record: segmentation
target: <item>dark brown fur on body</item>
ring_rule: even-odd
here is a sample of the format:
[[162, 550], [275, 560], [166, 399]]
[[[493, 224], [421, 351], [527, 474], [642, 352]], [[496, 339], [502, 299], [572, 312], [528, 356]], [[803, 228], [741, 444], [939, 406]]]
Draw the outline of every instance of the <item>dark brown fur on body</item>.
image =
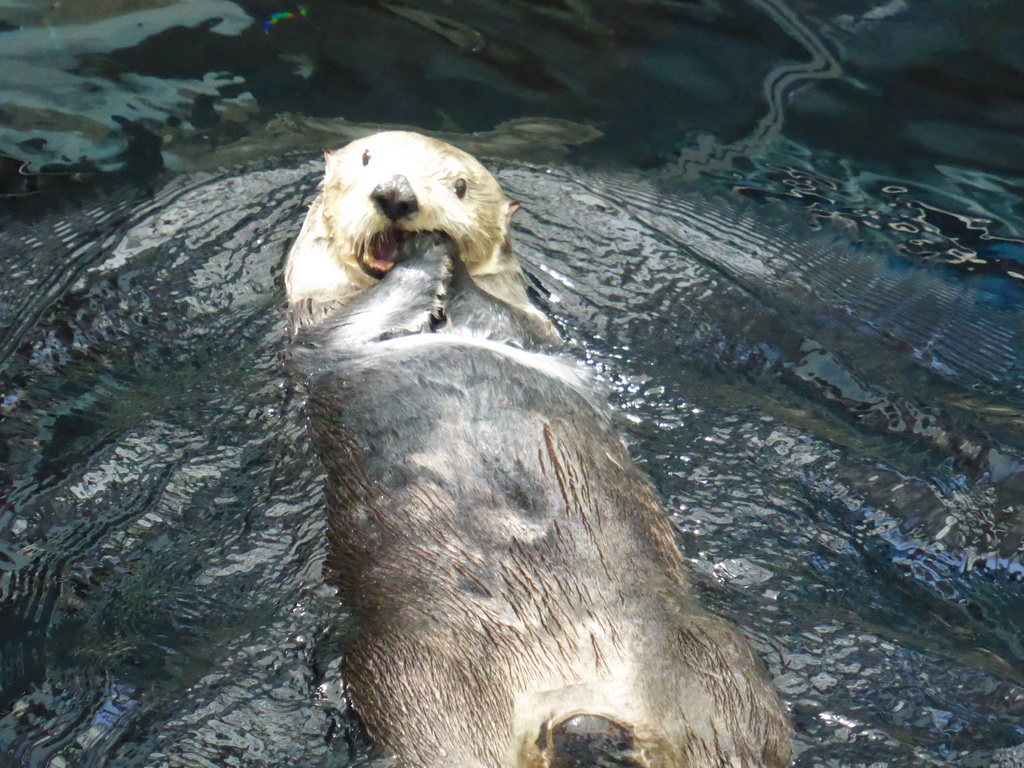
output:
[[477, 288], [460, 266], [457, 251], [447, 239], [423, 233], [402, 245], [403, 258], [383, 279], [298, 335], [293, 359], [307, 380], [309, 429], [325, 469], [330, 535], [329, 575], [351, 615], [356, 633], [342, 667], [353, 703], [372, 737], [409, 768], [640, 766], [683, 768], [702, 766], [784, 767], [789, 761], [789, 725], [762, 667], [738, 632], [694, 601], [667, 516], [611, 424], [600, 390], [576, 364], [545, 352], [553, 340], [528, 314]]

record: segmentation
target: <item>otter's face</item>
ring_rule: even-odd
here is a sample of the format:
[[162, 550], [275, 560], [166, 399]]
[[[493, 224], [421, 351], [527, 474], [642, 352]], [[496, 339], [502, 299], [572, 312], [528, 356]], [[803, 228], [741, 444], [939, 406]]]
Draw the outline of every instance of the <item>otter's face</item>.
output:
[[449, 234], [459, 246], [461, 258], [472, 275], [490, 274], [501, 269], [501, 257], [508, 233], [508, 220], [519, 204], [507, 200], [493, 176], [471, 156], [443, 142], [410, 132], [385, 132], [352, 142], [342, 149], [326, 153], [326, 172], [323, 184], [323, 220], [333, 257], [344, 267], [357, 266], [365, 275], [380, 279], [392, 267], [399, 245], [411, 232], [439, 230]]

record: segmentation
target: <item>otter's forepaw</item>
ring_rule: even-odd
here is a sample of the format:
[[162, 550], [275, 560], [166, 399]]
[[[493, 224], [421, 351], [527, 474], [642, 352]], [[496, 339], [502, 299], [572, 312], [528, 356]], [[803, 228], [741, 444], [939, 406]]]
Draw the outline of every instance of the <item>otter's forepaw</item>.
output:
[[404, 240], [395, 256], [395, 266], [392, 271], [398, 273], [408, 270], [416, 270], [433, 279], [447, 282], [451, 277], [454, 261], [457, 257], [457, 247], [451, 237], [443, 232], [434, 231], [415, 233]]
[[[447, 308], [453, 261], [458, 257], [453, 241], [442, 233], [424, 233], [413, 234], [401, 245], [394, 265], [377, 284], [346, 302], [319, 326], [315, 336], [326, 340], [322, 342], [337, 349], [439, 330], [447, 324]], [[314, 340], [314, 336], [306, 334], [306, 341]]]
[[394, 265], [377, 285], [359, 296], [346, 307], [346, 339], [350, 342], [382, 341], [398, 337], [436, 331], [447, 324], [447, 304], [454, 260], [457, 256], [455, 243], [443, 233], [423, 232], [409, 236], [398, 248]]
[[434, 332], [448, 325], [447, 307], [454, 266], [457, 256], [457, 249], [453, 240], [444, 232], [423, 232], [412, 236], [403, 243], [397, 255], [393, 280], [415, 282], [424, 292], [421, 298], [430, 300], [429, 313], [415, 330], [419, 332]]

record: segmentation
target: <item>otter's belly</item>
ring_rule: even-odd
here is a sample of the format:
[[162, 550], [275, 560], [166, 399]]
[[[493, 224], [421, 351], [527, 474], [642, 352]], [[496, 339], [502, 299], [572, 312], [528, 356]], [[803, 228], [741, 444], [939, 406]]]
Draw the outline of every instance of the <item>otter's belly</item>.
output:
[[[365, 442], [367, 467], [376, 478], [388, 483], [398, 481], [396, 473], [410, 461], [438, 467], [494, 466], [510, 462], [509, 453], [536, 439], [541, 424], [561, 420], [594, 424], [604, 440], [616, 440], [594, 398], [593, 385], [585, 370], [554, 356], [528, 352], [497, 343], [442, 334], [418, 334], [371, 345], [368, 355], [348, 361], [316, 386], [312, 398], [335, 398], [334, 412], [344, 414], [344, 430]], [[334, 413], [317, 410], [311, 418], [334, 418]]]
[[[531, 353], [491, 342], [425, 333], [375, 344], [371, 354], [352, 360], [316, 383], [309, 400], [310, 425], [321, 456], [327, 457], [332, 521], [344, 522], [343, 538], [354, 543], [375, 540], [363, 558], [390, 570], [395, 560], [415, 558], [428, 540], [458, 541], [462, 551], [485, 558], [501, 557], [513, 547], [546, 539], [560, 523], [580, 542], [572, 550], [545, 555], [585, 573], [588, 565], [601, 559], [662, 559], [651, 542], [650, 527], [663, 524], [648, 484], [632, 464], [606, 413], [596, 406], [594, 387], [585, 371], [554, 356]], [[433, 581], [438, 577], [433, 567], [416, 564]], [[495, 574], [481, 566], [479, 578], [491, 581]], [[661, 566], [651, 574], [657, 580], [665, 579]]]
[[[372, 735], [417, 765], [541, 765], [559, 750], [564, 738], [592, 745], [621, 741], [621, 767], [682, 765], [681, 746], [696, 744], [708, 754], [743, 756], [743, 766], [777, 765], [784, 761], [786, 725], [764, 674], [734, 630], [693, 603], [668, 522], [646, 480], [633, 465], [583, 373], [558, 359], [481, 342], [423, 335], [380, 343], [316, 380], [308, 402], [311, 431], [326, 467], [331, 545], [327, 569], [359, 626], [344, 667], [355, 704]], [[575, 727], [586, 735], [558, 735]]]

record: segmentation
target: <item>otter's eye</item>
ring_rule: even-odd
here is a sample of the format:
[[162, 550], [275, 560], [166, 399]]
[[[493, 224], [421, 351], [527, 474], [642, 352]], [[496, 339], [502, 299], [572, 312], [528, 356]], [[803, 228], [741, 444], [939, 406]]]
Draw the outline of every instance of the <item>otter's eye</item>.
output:
[[461, 178], [455, 181], [454, 188], [455, 192], [458, 198], [461, 199], [465, 196], [467, 189], [467, 185], [465, 180]]
[[371, 158], [369, 150], [367, 148], [364, 152], [362, 156], [362, 165], [367, 166]]

